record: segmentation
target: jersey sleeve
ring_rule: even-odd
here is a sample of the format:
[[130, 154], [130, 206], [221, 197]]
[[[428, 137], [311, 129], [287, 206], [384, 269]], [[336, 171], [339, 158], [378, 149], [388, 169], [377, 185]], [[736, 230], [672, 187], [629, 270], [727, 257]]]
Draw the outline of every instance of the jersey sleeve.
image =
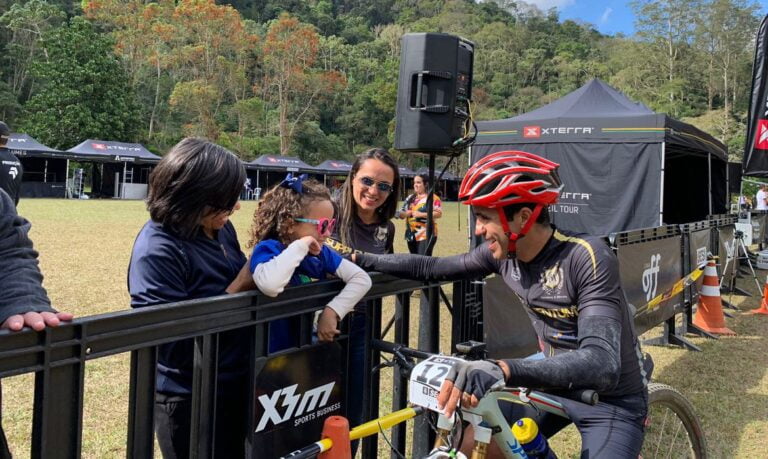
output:
[[580, 317], [597, 315], [614, 319], [621, 322], [622, 292], [620, 286], [618, 260], [609, 247], [600, 241], [590, 240], [576, 249], [581, 252], [573, 258], [571, 270], [575, 289], [577, 293], [577, 305]]
[[499, 263], [494, 259], [486, 243], [465, 254], [448, 257], [437, 257], [407, 254], [374, 255], [370, 254], [356, 254], [356, 263], [367, 271], [377, 271], [394, 275], [405, 278], [420, 280], [458, 280], [467, 278], [480, 277], [499, 272]]

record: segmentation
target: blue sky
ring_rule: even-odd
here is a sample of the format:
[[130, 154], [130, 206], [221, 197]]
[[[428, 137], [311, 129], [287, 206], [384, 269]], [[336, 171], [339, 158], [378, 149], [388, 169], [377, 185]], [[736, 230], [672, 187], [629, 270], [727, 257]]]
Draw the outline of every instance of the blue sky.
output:
[[[523, 0], [530, 4], [534, 4], [543, 10], [555, 7], [559, 10], [561, 19], [578, 19], [591, 23], [602, 33], [612, 35], [620, 32], [629, 35], [634, 34], [634, 16], [628, 1], [608, 0]], [[757, 3], [761, 5], [761, 14], [768, 14], [768, 0], [761, 0]]]

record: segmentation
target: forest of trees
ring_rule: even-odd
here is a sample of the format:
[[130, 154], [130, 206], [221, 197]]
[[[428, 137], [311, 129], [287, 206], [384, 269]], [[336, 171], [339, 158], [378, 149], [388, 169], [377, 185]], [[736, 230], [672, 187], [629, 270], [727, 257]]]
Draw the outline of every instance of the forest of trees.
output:
[[392, 147], [401, 35], [410, 32], [443, 32], [459, 35], [476, 43], [473, 95], [476, 119], [498, 119], [526, 112], [556, 99], [598, 76], [638, 102], [704, 129], [727, 144], [733, 160], [742, 157], [755, 35], [760, 19], [758, 5], [745, 0], [636, 0], [630, 3], [637, 17], [634, 36], [604, 36], [590, 24], [560, 20], [555, 10], [543, 12], [526, 3], [505, 0], [236, 0], [229, 2], [206, 0], [47, 0], [0, 0], [0, 116], [18, 132], [26, 132], [49, 146], [66, 149], [87, 138], [140, 142], [161, 154], [185, 135], [203, 135], [229, 148], [247, 160], [262, 154], [291, 154], [313, 165], [330, 158], [345, 159], [370, 146]]

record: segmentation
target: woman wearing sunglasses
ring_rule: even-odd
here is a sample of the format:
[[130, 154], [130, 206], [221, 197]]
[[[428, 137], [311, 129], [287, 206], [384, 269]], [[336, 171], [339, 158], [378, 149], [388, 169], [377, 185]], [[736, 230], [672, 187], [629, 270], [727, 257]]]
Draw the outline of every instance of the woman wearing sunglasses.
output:
[[[306, 174], [296, 177], [289, 173], [285, 180], [267, 192], [254, 214], [249, 247], [253, 247], [249, 267], [256, 285], [261, 292], [269, 296], [277, 296], [288, 285], [298, 285], [320, 279], [326, 279], [329, 275], [338, 277], [345, 281], [346, 286], [320, 313], [317, 324], [317, 335], [320, 341], [332, 341], [339, 333], [338, 324], [371, 287], [371, 280], [367, 274], [324, 244], [325, 240], [331, 235], [335, 225], [334, 210], [329, 191], [325, 186], [314, 180], [307, 180]], [[268, 349], [270, 353], [297, 346], [300, 330], [299, 317], [275, 320], [270, 323]]]
[[[397, 209], [399, 193], [399, 170], [397, 164], [387, 151], [381, 148], [368, 149], [357, 157], [353, 163], [349, 174], [341, 189], [340, 198], [337, 203], [337, 219], [339, 223], [331, 238], [326, 242], [342, 254], [350, 254], [354, 251], [378, 254], [389, 254], [394, 252], [393, 246], [395, 233], [395, 226], [391, 221]], [[362, 420], [364, 373], [366, 309], [365, 304], [358, 304], [350, 316], [349, 327], [349, 373], [348, 378], [350, 390], [347, 405], [347, 415], [351, 426], [359, 425]]]

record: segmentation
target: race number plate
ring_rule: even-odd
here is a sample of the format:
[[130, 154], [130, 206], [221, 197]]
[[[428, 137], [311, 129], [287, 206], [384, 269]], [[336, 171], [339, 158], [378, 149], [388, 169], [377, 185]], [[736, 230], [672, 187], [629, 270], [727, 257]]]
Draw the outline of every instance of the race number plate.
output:
[[411, 372], [409, 392], [409, 400], [412, 404], [420, 406], [436, 412], [442, 412], [438, 409], [437, 398], [438, 392], [447, 374], [452, 367], [462, 359], [435, 355], [418, 363]]

